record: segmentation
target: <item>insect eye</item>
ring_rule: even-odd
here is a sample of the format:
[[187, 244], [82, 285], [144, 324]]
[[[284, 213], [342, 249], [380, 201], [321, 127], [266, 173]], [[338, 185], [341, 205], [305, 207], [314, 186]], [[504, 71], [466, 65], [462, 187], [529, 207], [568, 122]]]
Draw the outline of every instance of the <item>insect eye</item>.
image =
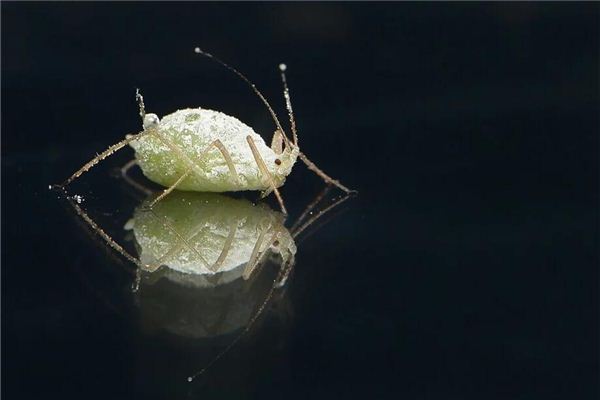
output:
[[275, 164], [277, 165], [281, 165], [281, 163], [282, 163], [280, 159], [276, 158], [278, 159], [275, 159]]
[[279, 245], [279, 241], [277, 240], [276, 239], [273, 243], [273, 246], [276, 247]]

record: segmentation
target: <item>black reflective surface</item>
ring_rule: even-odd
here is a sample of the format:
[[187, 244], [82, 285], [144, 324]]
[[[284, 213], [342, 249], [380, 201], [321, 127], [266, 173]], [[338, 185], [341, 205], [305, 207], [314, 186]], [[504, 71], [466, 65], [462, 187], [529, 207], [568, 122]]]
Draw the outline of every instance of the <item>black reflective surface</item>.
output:
[[[594, 399], [598, 392], [598, 4], [322, 4], [2, 4], [2, 394], [4, 398], [319, 398]], [[142, 88], [148, 110], [163, 115], [192, 105], [214, 108], [239, 117], [269, 139], [274, 128], [266, 111], [241, 82], [191, 51], [197, 44], [237, 66], [253, 80], [285, 120], [285, 112], [276, 65], [285, 61], [303, 150], [326, 171], [361, 192], [298, 245], [297, 265], [287, 284], [248, 335], [201, 378], [189, 385], [184, 378], [207, 364], [233, 337], [182, 334], [176, 322], [194, 315], [194, 295], [169, 287], [165, 280], [134, 295], [132, 266], [95, 241], [47, 185], [63, 180], [90, 157], [139, 127], [134, 89]], [[132, 156], [129, 149], [109, 159], [75, 184], [73, 190], [108, 212], [96, 214], [114, 231], [137, 203], [113, 172]], [[320, 180], [298, 164], [283, 191], [294, 219], [321, 189]]]

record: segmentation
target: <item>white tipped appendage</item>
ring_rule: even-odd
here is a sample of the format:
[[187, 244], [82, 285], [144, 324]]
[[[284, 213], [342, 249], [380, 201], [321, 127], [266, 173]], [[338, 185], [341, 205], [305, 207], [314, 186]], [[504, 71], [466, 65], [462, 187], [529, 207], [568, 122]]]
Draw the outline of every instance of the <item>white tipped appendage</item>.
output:
[[287, 66], [287, 65], [283, 63], [280, 63], [279, 66], [280, 71], [284, 72], [285, 70], [286, 72]]

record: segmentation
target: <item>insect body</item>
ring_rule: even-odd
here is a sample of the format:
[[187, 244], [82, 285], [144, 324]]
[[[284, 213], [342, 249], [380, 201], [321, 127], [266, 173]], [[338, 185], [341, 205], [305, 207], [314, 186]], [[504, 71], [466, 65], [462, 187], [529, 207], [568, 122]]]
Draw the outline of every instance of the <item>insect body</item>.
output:
[[247, 83], [264, 104], [275, 122], [276, 128], [269, 148], [257, 133], [237, 119], [219, 112], [200, 108], [179, 110], [160, 120], [156, 114], [146, 114], [142, 95], [137, 91], [137, 97], [144, 130], [136, 135], [128, 135], [126, 139], [110, 147], [83, 166], [59, 187], [63, 188], [102, 160], [129, 144], [135, 149], [137, 161], [145, 175], [155, 182], [167, 187], [151, 206], [155, 204], [175, 189], [185, 190], [218, 192], [252, 190], [261, 190], [263, 197], [274, 192], [284, 214], [287, 213], [279, 189], [298, 158], [327, 183], [338, 187], [347, 193], [354, 192], [327, 175], [300, 151], [296, 126], [287, 84], [284, 64], [279, 65], [284, 91], [284, 95], [289, 116], [292, 139], [288, 137], [269, 103], [253, 84], [240, 72], [212, 55], [196, 48], [195, 52], [215, 61], [231, 71]]
[[215, 192], [254, 190], [268, 191], [272, 185], [276, 188], [283, 184], [298, 156], [298, 146], [293, 146], [282, 149], [282, 136], [276, 134], [276, 141], [270, 149], [254, 130], [237, 119], [217, 111], [196, 108], [176, 111], [160, 120], [152, 115], [146, 117], [145, 131], [150, 134], [130, 144], [135, 149], [137, 162], [147, 178], [168, 188], [176, 184], [179, 190]]

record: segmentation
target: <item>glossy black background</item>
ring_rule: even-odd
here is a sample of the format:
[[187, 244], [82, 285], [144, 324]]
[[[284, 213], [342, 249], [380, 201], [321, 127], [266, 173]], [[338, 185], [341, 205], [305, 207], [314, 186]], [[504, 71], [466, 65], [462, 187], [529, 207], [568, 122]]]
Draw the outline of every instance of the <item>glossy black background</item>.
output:
[[[2, 3], [2, 396], [7, 399], [44, 398], [439, 398], [590, 399], [598, 397], [598, 4], [144, 4]], [[207, 360], [193, 357], [193, 342], [172, 346], [141, 331], [135, 309], [126, 300], [131, 277], [85, 234], [47, 186], [65, 178], [94, 154], [139, 127], [133, 90], [142, 87], [148, 109], [161, 115], [192, 105], [213, 108], [235, 115], [269, 137], [274, 128], [265, 110], [241, 82], [191, 52], [197, 44], [243, 70], [286, 119], [276, 65], [285, 60], [304, 151], [334, 176], [361, 192], [333, 219], [301, 244], [296, 269], [285, 295], [294, 316], [282, 324], [271, 310], [254, 332], [191, 388], [176, 365], [183, 357], [199, 368]], [[295, 216], [320, 189], [320, 182], [299, 164], [283, 191]], [[92, 174], [85, 188], [120, 203], [126, 195], [118, 181], [93, 185]], [[99, 167], [96, 176], [102, 176], [131, 157], [130, 150]]]

